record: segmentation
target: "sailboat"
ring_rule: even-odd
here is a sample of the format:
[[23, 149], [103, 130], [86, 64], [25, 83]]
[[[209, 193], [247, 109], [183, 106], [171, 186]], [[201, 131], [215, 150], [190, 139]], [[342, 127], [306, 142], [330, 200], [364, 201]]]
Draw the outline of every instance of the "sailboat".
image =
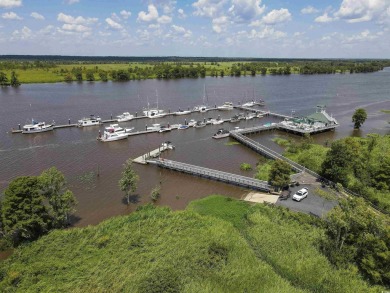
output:
[[208, 102], [208, 97], [207, 97], [205, 85], [204, 86], [204, 91], [203, 100], [203, 104], [198, 106], [194, 107], [194, 111], [198, 111], [202, 113], [204, 113], [208, 111], [209, 110], [206, 104], [206, 99]]
[[163, 111], [165, 110], [160, 110], [159, 108], [159, 104], [158, 93], [156, 89], [157, 108], [150, 108], [149, 101], [148, 102], [148, 107], [147, 109], [143, 111], [144, 115], [148, 117], [149, 118], [159, 118], [163, 117], [167, 115], [168, 114]]

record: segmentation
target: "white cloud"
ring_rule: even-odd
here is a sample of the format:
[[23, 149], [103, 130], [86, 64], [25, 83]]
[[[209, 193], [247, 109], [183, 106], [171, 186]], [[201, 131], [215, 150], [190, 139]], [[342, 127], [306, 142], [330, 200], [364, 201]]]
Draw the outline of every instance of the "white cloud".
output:
[[14, 40], [18, 39], [23, 40], [30, 39], [32, 36], [32, 31], [28, 27], [24, 26], [21, 31], [17, 30], [15, 30], [12, 34], [12, 40]]
[[182, 36], [186, 38], [190, 37], [192, 34], [193, 33], [189, 30], [188, 30], [181, 26], [173, 25], [171, 26], [175, 33]]
[[216, 16], [222, 11], [223, 7], [227, 2], [227, 0], [199, 0], [195, 2], [192, 5], [195, 9], [194, 15], [199, 16], [204, 16], [212, 18]]
[[117, 22], [116, 22], [110, 18], [106, 18], [105, 20], [107, 24], [108, 24], [110, 28], [117, 30], [123, 29], [123, 26]]
[[261, 0], [232, 0], [232, 4], [230, 8], [229, 9], [229, 13], [231, 13], [233, 17], [233, 19], [237, 22], [247, 22], [260, 15], [264, 12], [265, 8], [265, 5], [261, 6]]
[[284, 22], [291, 20], [291, 14], [288, 9], [282, 8], [278, 10], [273, 10], [270, 12], [265, 16], [264, 16], [262, 20], [264, 24], [271, 25]]
[[98, 32], [100, 36], [105, 37], [112, 35], [111, 34], [111, 32], [106, 32], [100, 31]]
[[220, 33], [226, 30], [228, 25], [229, 21], [228, 17], [224, 16], [222, 16], [217, 18], [216, 18], [212, 20], [212, 27], [215, 33]]
[[120, 14], [124, 19], [128, 19], [131, 15], [131, 12], [130, 11], [122, 10], [120, 13]]
[[369, 41], [373, 40], [377, 38], [381, 35], [380, 32], [376, 34], [373, 34], [367, 29], [358, 34], [347, 37], [344, 41], [344, 43], [353, 43], [360, 42]]
[[66, 31], [79, 32], [86, 32], [91, 30], [91, 28], [80, 24], [72, 24], [66, 23], [62, 25], [62, 29]]
[[176, 3], [178, 1], [173, 0], [169, 0], [167, 3], [163, 3], [162, 8], [163, 6], [163, 13], [168, 14], [172, 14], [174, 12]]
[[263, 39], [264, 38], [278, 39], [282, 38], [286, 36], [286, 33], [284, 32], [275, 30], [274, 28], [270, 26], [266, 26], [262, 31], [257, 32], [256, 36], [259, 38]]
[[0, 0], [0, 8], [7, 8], [20, 7], [22, 4], [22, 0]]
[[177, 10], [178, 14], [178, 17], [181, 19], [185, 19], [187, 16], [184, 11], [183, 9], [179, 9]]
[[350, 23], [369, 21], [381, 16], [390, 6], [390, 0], [343, 0], [339, 9], [334, 15], [340, 18], [345, 20]]
[[161, 24], [165, 24], [173, 22], [172, 21], [172, 17], [165, 15], [163, 15], [157, 19], [157, 22]]
[[20, 20], [24, 19], [22, 18], [15, 13], [13, 12], [7, 12], [2, 14], [2, 18], [8, 20]]
[[329, 16], [327, 12], [322, 15], [317, 17], [314, 21], [320, 23], [326, 23], [334, 21], [335, 19]]
[[69, 5], [71, 5], [79, 2], [81, 0], [65, 0], [65, 2]]
[[38, 33], [42, 35], [48, 35], [52, 34], [55, 28], [53, 25], [49, 25], [39, 30]]
[[30, 16], [37, 20], [44, 20], [45, 18], [44, 16], [36, 12], [32, 12]]
[[139, 12], [137, 20], [139, 21], [148, 22], [155, 20], [157, 20], [157, 19], [159, 15], [156, 7], [152, 4], [151, 4], [149, 5], [148, 6], [148, 13], [147, 13], [143, 11]]
[[159, 29], [160, 28], [160, 24], [151, 24], [147, 27], [149, 28], [154, 29]]
[[319, 12], [320, 11], [312, 6], [308, 6], [306, 7], [302, 9], [301, 8], [301, 13], [304, 14], [314, 14]]
[[69, 24], [89, 25], [96, 23], [99, 20], [96, 18], [85, 18], [81, 16], [75, 17], [68, 15], [63, 14], [65, 13], [59, 13], [57, 17], [57, 19], [58, 21], [63, 22]]

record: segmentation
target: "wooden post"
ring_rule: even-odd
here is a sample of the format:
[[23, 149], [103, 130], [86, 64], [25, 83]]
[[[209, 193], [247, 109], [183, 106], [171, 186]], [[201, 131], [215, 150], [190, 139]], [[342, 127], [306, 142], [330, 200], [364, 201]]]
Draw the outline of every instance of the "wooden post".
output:
[[98, 163], [97, 165], [97, 177], [101, 176], [100, 175], [100, 168]]

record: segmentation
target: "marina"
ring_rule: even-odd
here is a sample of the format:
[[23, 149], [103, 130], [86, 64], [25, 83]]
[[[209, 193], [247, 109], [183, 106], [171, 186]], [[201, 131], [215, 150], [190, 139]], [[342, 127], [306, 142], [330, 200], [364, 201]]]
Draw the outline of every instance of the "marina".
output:
[[[64, 173], [79, 202], [75, 219], [71, 220], [77, 227], [97, 223], [113, 215], [126, 214], [136, 209], [138, 205], [148, 203], [151, 189], [162, 180], [162, 196], [158, 203], [176, 209], [183, 209], [189, 201], [216, 193], [239, 198], [246, 192], [240, 187], [213, 180], [206, 180], [161, 168], [154, 168], [141, 164], [133, 164], [141, 179], [137, 191], [139, 198], [129, 206], [123, 204], [117, 182], [121, 175], [123, 163], [128, 159], [138, 157], [150, 150], [156, 149], [164, 141], [172, 141], [176, 147], [175, 151], [163, 151], [162, 158], [252, 178], [255, 171], [245, 172], [239, 170], [240, 163], [246, 162], [255, 167], [260, 155], [230, 137], [215, 139], [211, 138], [221, 128], [231, 131], [237, 127], [251, 133], [246, 136], [281, 154], [284, 150], [271, 140], [276, 137], [288, 139], [300, 139], [286, 130], [279, 130], [274, 125], [283, 121], [284, 117], [266, 115], [267, 111], [289, 117], [298, 115], [307, 116], [314, 112], [317, 104], [327, 104], [327, 113], [333, 113], [339, 124], [335, 131], [326, 131], [312, 136], [313, 141], [320, 144], [350, 135], [354, 132], [350, 121], [355, 107], [364, 107], [371, 115], [358, 135], [365, 135], [371, 132], [388, 133], [387, 115], [379, 110], [389, 108], [387, 78], [385, 72], [364, 76], [364, 80], [374, 78], [377, 83], [383, 75], [382, 91], [372, 87], [373, 80], [361, 87], [363, 75], [325, 76], [258, 77], [232, 78], [228, 77], [169, 81], [157, 80], [134, 81], [127, 83], [68, 83], [24, 85], [17, 90], [2, 90], [0, 97], [2, 105], [0, 130], [3, 134], [0, 139], [0, 164], [4, 167], [0, 171], [0, 189], [4, 189], [15, 176], [38, 175], [45, 169], [55, 166]], [[127, 139], [99, 144], [96, 140], [99, 129], [103, 132], [105, 127], [117, 123], [116, 115], [127, 112], [137, 117], [129, 121], [119, 123], [122, 128], [134, 128]], [[215, 111], [215, 105], [221, 105], [226, 101], [231, 101], [237, 106], [242, 99], [242, 92], [254, 86], [259, 96], [266, 97], [266, 107], [253, 106], [251, 111], [236, 108], [231, 111]], [[57, 122], [53, 131], [31, 135], [11, 134], [10, 129], [27, 124], [26, 118], [33, 117], [36, 121]], [[153, 97], [157, 87], [160, 96], [161, 108], [172, 114], [162, 118], [146, 119], [141, 111], [146, 104], [146, 96]], [[174, 111], [192, 109], [201, 103], [204, 82], [209, 93], [209, 103], [211, 110], [206, 112], [194, 111], [186, 115], [173, 115]], [[102, 118], [103, 125], [87, 127], [68, 127], [69, 122], [75, 125], [79, 119], [93, 113]], [[219, 125], [209, 124], [201, 128], [186, 127], [185, 122], [215, 119], [219, 116], [223, 122]], [[241, 113], [263, 115], [260, 119], [256, 118], [229, 123], [230, 118]], [[146, 131], [146, 125], [158, 124], [167, 126], [169, 121], [172, 130], [166, 132]], [[174, 125], [181, 125], [185, 129], [174, 132]], [[343, 95], [343, 91], [353, 91], [355, 95]], [[98, 165], [100, 176], [96, 177]], [[286, 86], [280, 87], [281, 82]]]

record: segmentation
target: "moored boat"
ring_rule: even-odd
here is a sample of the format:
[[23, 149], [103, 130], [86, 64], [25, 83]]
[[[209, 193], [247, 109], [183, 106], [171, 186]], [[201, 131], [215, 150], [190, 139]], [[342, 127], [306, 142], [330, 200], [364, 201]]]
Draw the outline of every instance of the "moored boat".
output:
[[206, 125], [206, 123], [202, 121], [197, 121], [195, 125], [192, 127], [199, 128], [207, 126]]
[[220, 110], [232, 110], [234, 109], [233, 104], [232, 102], [225, 102], [222, 106], [218, 106], [217, 109]]
[[191, 126], [187, 125], [180, 125], [178, 128], [178, 130], [184, 130], [189, 128]]
[[53, 121], [53, 124], [46, 125], [46, 123], [44, 122], [35, 122], [32, 118], [32, 120], [31, 124], [27, 124], [23, 126], [22, 133], [24, 134], [28, 134], [45, 132], [53, 130], [55, 125]]
[[175, 112], [174, 111], [174, 115], [184, 115], [189, 114], [192, 112], [189, 110], [183, 110], [179, 109], [179, 111]]
[[151, 130], [155, 131], [159, 131], [161, 128], [161, 124], [153, 124], [152, 126], [148, 127], [146, 127], [147, 132], [148, 131], [153, 131]]
[[125, 112], [122, 114], [117, 116], [118, 119], [117, 120], [118, 122], [122, 122], [129, 121], [133, 119], [134, 119], [134, 115], [130, 114], [129, 112]]
[[90, 115], [90, 117], [85, 117], [79, 120], [78, 121], [77, 126], [80, 127], [85, 127], [99, 125], [102, 123], [101, 118], [99, 116], [95, 117], [95, 115]]
[[108, 127], [106, 127], [104, 132], [102, 136], [99, 130], [99, 135], [98, 140], [103, 142], [107, 142], [120, 140], [125, 139], [127, 138], [129, 134], [128, 132], [132, 131], [134, 129], [125, 129], [121, 128], [118, 124], [112, 124]]

